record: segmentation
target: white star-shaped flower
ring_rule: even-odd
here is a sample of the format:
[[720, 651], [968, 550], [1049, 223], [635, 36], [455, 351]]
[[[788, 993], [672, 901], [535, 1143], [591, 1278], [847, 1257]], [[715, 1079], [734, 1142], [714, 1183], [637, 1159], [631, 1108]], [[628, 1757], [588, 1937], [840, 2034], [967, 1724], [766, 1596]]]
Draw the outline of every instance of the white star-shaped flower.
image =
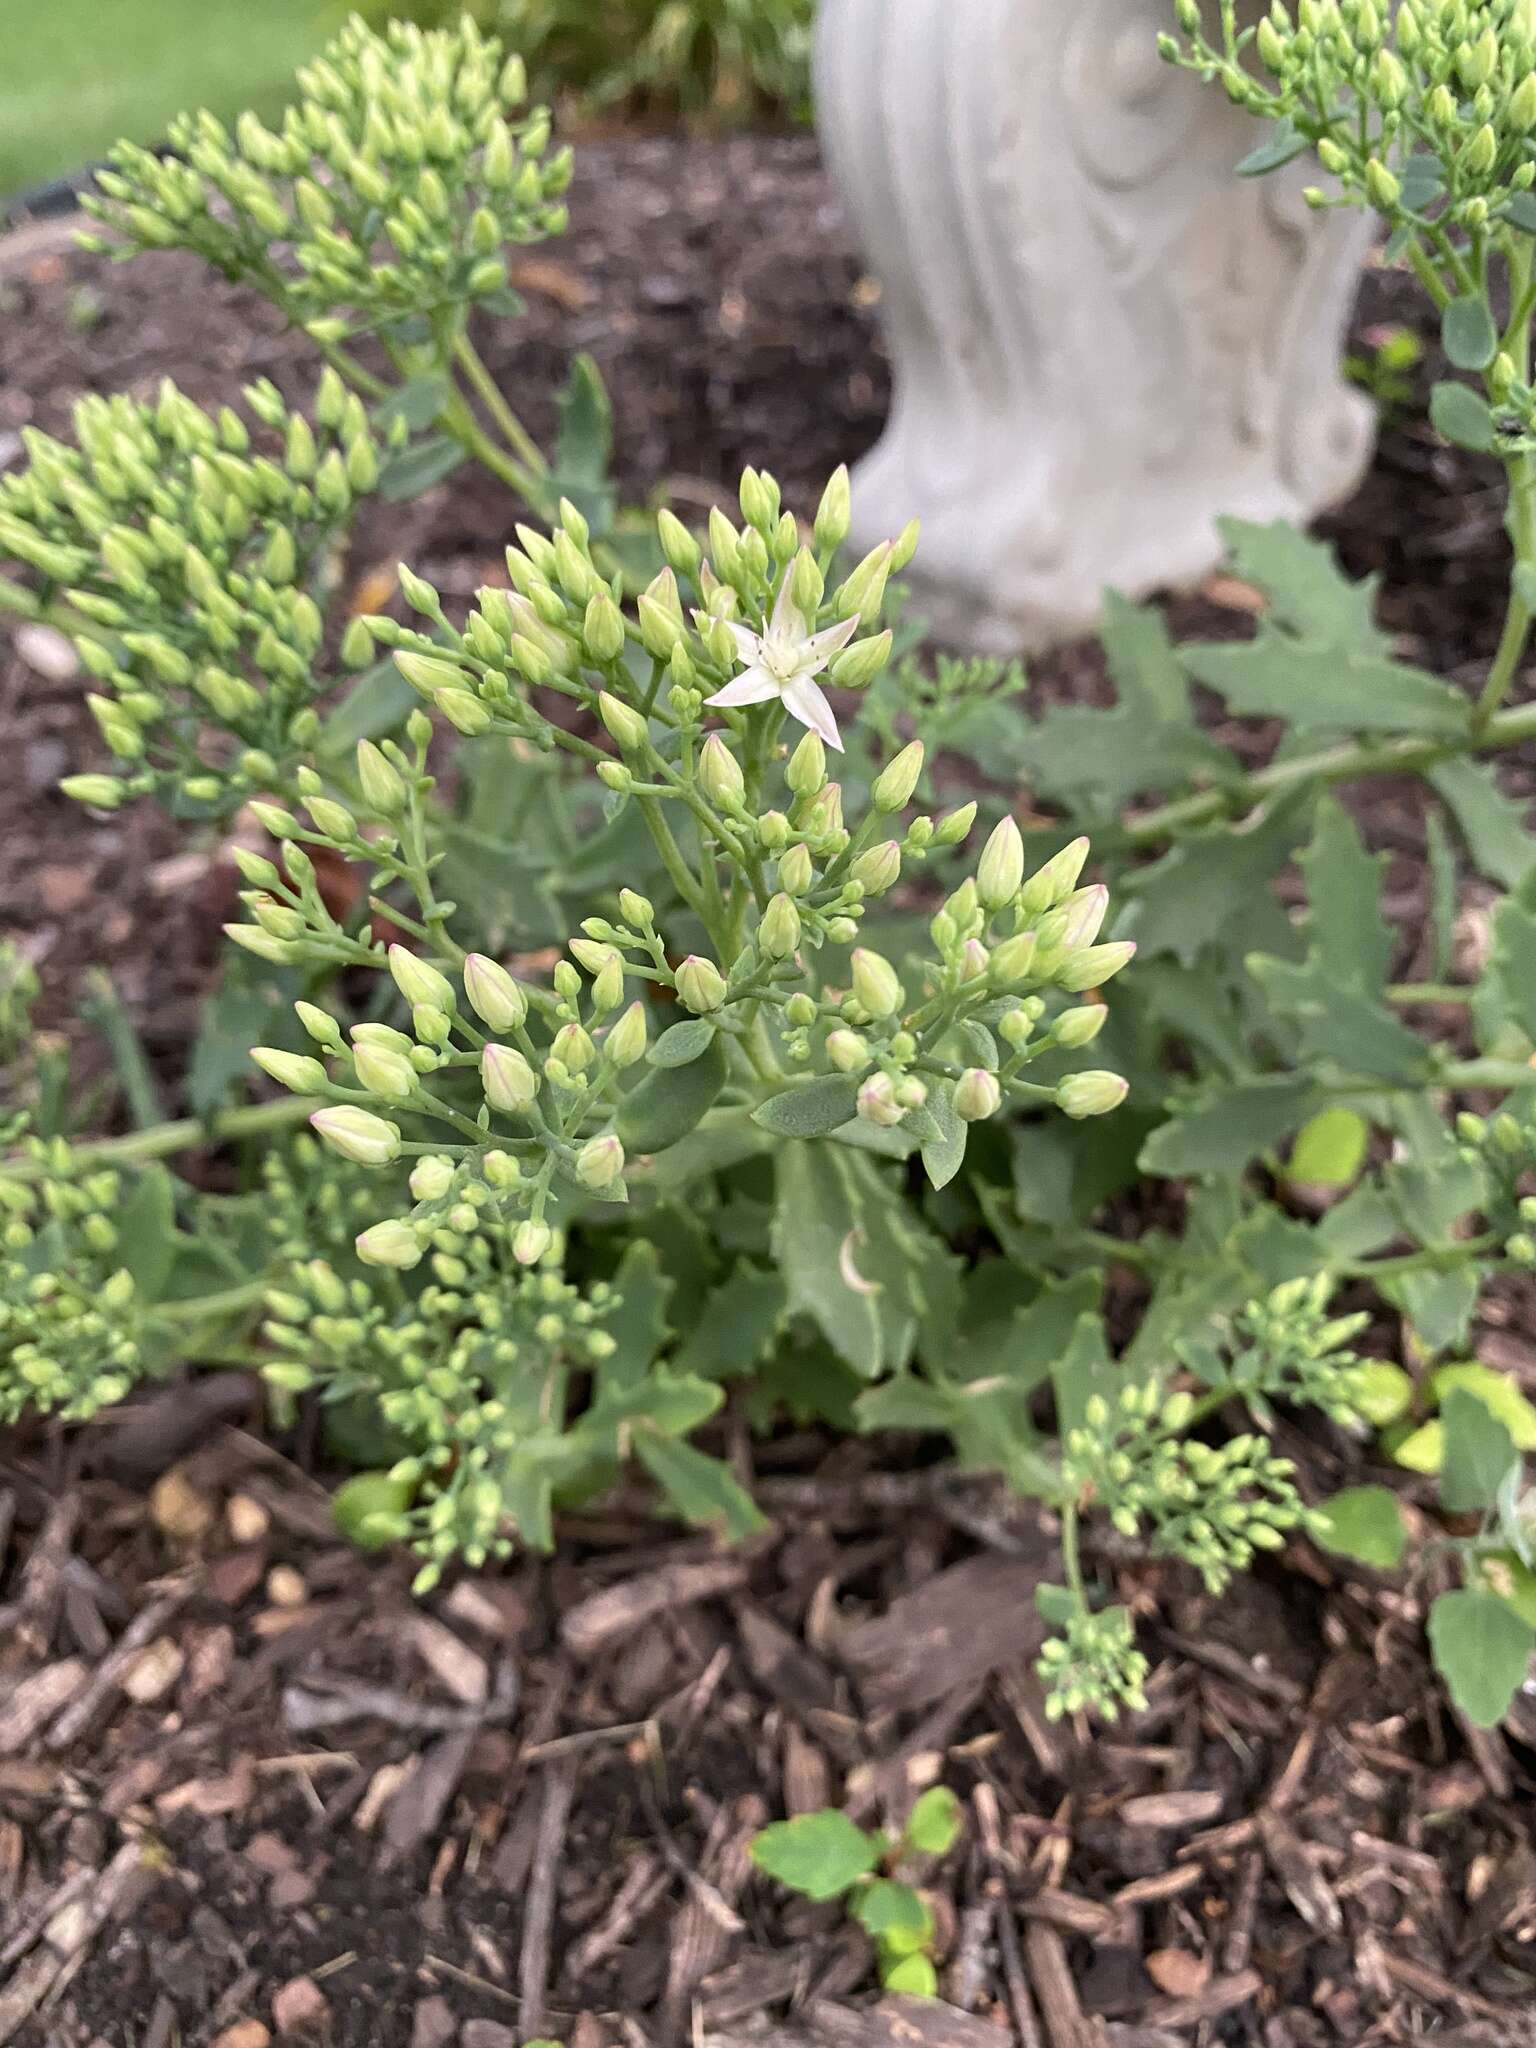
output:
[[741, 624], [726, 621], [744, 671], [706, 701], [711, 705], [732, 708], [780, 698], [788, 712], [835, 750], [842, 751], [842, 743], [831, 707], [816, 678], [853, 637], [860, 623], [858, 614], [818, 633], [810, 632], [791, 595], [791, 575], [786, 573], [766, 632], [760, 636]]

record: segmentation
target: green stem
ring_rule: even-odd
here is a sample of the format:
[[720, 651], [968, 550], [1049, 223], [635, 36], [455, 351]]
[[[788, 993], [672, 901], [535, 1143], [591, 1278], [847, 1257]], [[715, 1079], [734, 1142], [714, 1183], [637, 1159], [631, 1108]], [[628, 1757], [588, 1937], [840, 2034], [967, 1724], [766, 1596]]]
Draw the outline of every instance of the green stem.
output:
[[1402, 738], [1354, 742], [1273, 763], [1223, 785], [1173, 800], [1115, 828], [1118, 842], [1134, 846], [1163, 842], [1188, 829], [1240, 814], [1264, 799], [1313, 781], [1331, 784], [1377, 774], [1422, 773], [1447, 759], [1509, 747], [1536, 737], [1536, 704], [1495, 711], [1466, 738]]
[[208, 1320], [236, 1315], [261, 1305], [267, 1290], [266, 1281], [255, 1281], [208, 1295], [156, 1305], [153, 1312], [156, 1319], [180, 1322]]
[[[286, 1097], [274, 1101], [225, 1112], [209, 1119], [183, 1118], [124, 1136], [75, 1144], [71, 1149], [75, 1163], [90, 1167], [133, 1166], [163, 1159], [196, 1146], [222, 1144], [280, 1133], [302, 1122], [314, 1105], [310, 1098]], [[6, 1177], [29, 1181], [45, 1176], [46, 1163], [25, 1156], [6, 1162]]]
[[534, 476], [545, 477], [549, 472], [548, 460], [514, 412], [479, 354], [466, 334], [461, 332], [454, 342], [454, 356], [516, 457]]
[[1079, 1533], [1079, 1513], [1076, 1503], [1069, 1501], [1063, 1505], [1061, 1512], [1061, 1543], [1064, 1573], [1068, 1588], [1083, 1613], [1088, 1613], [1088, 1602], [1081, 1569]]

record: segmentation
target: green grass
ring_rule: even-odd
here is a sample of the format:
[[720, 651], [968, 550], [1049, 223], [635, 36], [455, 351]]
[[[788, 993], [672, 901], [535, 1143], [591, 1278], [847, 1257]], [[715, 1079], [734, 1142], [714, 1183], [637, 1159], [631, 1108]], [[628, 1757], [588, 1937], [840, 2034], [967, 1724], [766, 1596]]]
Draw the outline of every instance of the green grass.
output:
[[184, 107], [206, 105], [226, 117], [249, 105], [268, 115], [282, 105], [289, 76], [333, 34], [346, 9], [325, 0], [4, 0], [0, 7], [0, 197], [56, 177], [103, 156], [120, 136], [147, 143], [159, 138], [169, 117]]

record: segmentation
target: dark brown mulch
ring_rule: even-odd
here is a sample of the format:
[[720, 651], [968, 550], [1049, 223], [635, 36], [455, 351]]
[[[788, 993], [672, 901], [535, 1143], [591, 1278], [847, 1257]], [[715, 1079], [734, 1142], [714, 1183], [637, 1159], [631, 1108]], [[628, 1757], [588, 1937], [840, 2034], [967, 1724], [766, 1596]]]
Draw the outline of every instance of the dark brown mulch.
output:
[[[409, 1565], [340, 1546], [321, 1487], [267, 1445], [227, 1425], [143, 1494], [106, 1478], [0, 1467], [0, 1525], [17, 1513], [15, 1552], [0, 1593], [0, 2043], [25, 2048], [314, 2041], [340, 2048], [502, 2048], [541, 2031], [583, 2048], [691, 2041], [790, 2048], [1182, 2048], [1199, 2041], [1307, 2048], [1378, 2041], [1530, 2042], [1536, 2013], [1536, 1855], [1529, 1822], [1536, 1707], [1523, 1702], [1508, 1733], [1468, 1739], [1425, 1671], [1418, 1600], [1332, 1574], [1311, 1552], [1213, 1602], [1179, 1572], [1106, 1564], [1139, 1614], [1154, 1666], [1148, 1711], [1106, 1734], [1046, 1722], [1034, 1674], [1033, 1585], [1057, 1563], [1033, 1512], [968, 1485], [882, 1471], [902, 1446], [781, 1444], [758, 1486], [774, 1525], [747, 1550], [726, 1555], [650, 1521], [640, 1500], [566, 1523], [559, 1558], [460, 1582], [421, 1610], [408, 1600]], [[917, 1872], [936, 1913], [946, 2007], [878, 1999], [868, 1947], [835, 1907], [800, 1903], [754, 1873], [746, 1845], [766, 1819], [837, 1803], [864, 1824], [899, 1823], [919, 1789], [941, 1780], [964, 1802], [962, 1842]], [[157, 1397], [174, 1428], [184, 1396]]]
[[[1122, 1569], [1158, 1666], [1150, 1715], [1106, 1738], [1045, 1726], [1031, 1672], [1031, 1597], [1049, 1541], [1017, 1508], [875, 1468], [901, 1447], [778, 1445], [763, 1490], [774, 1530], [746, 1556], [723, 1558], [625, 1506], [563, 1529], [560, 1560], [461, 1585], [417, 1618], [400, 1562], [361, 1559], [337, 1544], [319, 1487], [252, 1437], [227, 1430], [152, 1494], [29, 1460], [0, 1475], [0, 1572], [0, 2036], [26, 2048], [325, 2040], [340, 2048], [499, 2048], [542, 2025], [579, 2048], [691, 2038], [792, 2048], [1159, 2048], [1204, 2040], [1289, 2048], [1435, 2037], [1463, 2044], [1536, 2040], [1536, 1858], [1529, 1816], [1536, 1725], [1481, 1739], [1452, 1724], [1423, 1662], [1418, 1601], [1298, 1558], [1216, 1605], [1171, 1574]], [[747, 459], [772, 466], [799, 502], [879, 431], [887, 382], [860, 273], [808, 141], [590, 145], [573, 196], [573, 235], [524, 269], [528, 319], [489, 338], [493, 363], [540, 432], [574, 347], [596, 352], [617, 398], [620, 481], [635, 496], [662, 484], [701, 508]], [[55, 777], [93, 756], [78, 680], [49, 677], [46, 644], [0, 654], [0, 916], [38, 958], [53, 1022], [72, 1023], [87, 963], [108, 959], [157, 1056], [174, 1057], [210, 978], [229, 872], [148, 810], [94, 822], [50, 793]], [[111, 271], [35, 243], [0, 254], [0, 432], [62, 425], [79, 390], [152, 387], [165, 372], [211, 401], [260, 372], [301, 393], [300, 352], [259, 305], [170, 257]], [[936, 1774], [967, 1802], [964, 1844], [928, 1878], [943, 1936], [947, 2010], [871, 2001], [871, 1959], [831, 1910], [798, 1905], [748, 1873], [743, 1844], [764, 1817], [840, 1802], [869, 1820], [894, 1815]], [[1459, 675], [1492, 646], [1503, 556], [1486, 475], [1409, 422], [1391, 428], [1359, 496], [1328, 524], [1354, 570], [1383, 572], [1385, 616], [1418, 660]], [[406, 556], [466, 594], [497, 556], [507, 507], [491, 488], [457, 482], [362, 532], [356, 572]], [[1416, 806], [1389, 785], [1372, 795], [1373, 835], [1403, 854], [1393, 905], [1416, 910]], [[1097, 650], [1079, 646], [1035, 666], [1042, 692], [1084, 697], [1105, 687]], [[1219, 584], [1176, 607], [1180, 628], [1234, 630], [1245, 595]], [[1408, 310], [1399, 281], [1369, 276], [1361, 324]], [[1483, 1333], [1528, 1369], [1528, 1346], [1507, 1326]]]

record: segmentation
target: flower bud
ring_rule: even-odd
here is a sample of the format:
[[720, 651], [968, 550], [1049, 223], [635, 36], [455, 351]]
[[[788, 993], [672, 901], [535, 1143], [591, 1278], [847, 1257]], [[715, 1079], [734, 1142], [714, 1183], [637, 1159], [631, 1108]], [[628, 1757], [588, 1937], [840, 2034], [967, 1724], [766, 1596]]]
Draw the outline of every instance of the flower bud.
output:
[[996, 1076], [983, 1068], [969, 1068], [963, 1074], [953, 1089], [952, 1104], [957, 1116], [964, 1122], [978, 1122], [986, 1120], [996, 1114], [1001, 1105], [1001, 1086]]
[[395, 1100], [405, 1100], [417, 1091], [417, 1074], [409, 1060], [397, 1052], [365, 1044], [355, 1050], [354, 1063], [358, 1084], [370, 1092]]
[[740, 804], [745, 788], [743, 771], [720, 734], [712, 732], [703, 743], [698, 759], [698, 777], [701, 787], [712, 803], [728, 810]]
[[857, 1100], [857, 1113], [860, 1119], [877, 1127], [890, 1128], [900, 1123], [905, 1112], [896, 1095], [896, 1085], [889, 1074], [878, 1072], [869, 1077], [859, 1089]]
[[1509, 100], [1506, 111], [1510, 123], [1522, 133], [1529, 133], [1536, 125], [1536, 72], [1528, 71], [1515, 89]]
[[611, 1133], [593, 1137], [581, 1148], [576, 1161], [576, 1177], [584, 1187], [593, 1192], [599, 1192], [608, 1188], [622, 1175], [625, 1163], [624, 1149], [619, 1139]]
[[124, 799], [125, 792], [122, 783], [112, 776], [96, 773], [86, 773], [63, 778], [58, 786], [62, 794], [72, 800], [94, 808], [108, 811], [117, 809]]
[[295, 965], [302, 954], [289, 942], [277, 938], [257, 925], [245, 925], [226, 923], [222, 928], [229, 939], [256, 957], [277, 965]]
[[1092, 945], [1099, 935], [1109, 904], [1108, 890], [1102, 885], [1091, 885], [1076, 891], [1059, 907], [1064, 919], [1056, 944], [1065, 951], [1074, 952], [1083, 947]]
[[697, 575], [702, 557], [702, 551], [697, 541], [684, 524], [670, 510], [664, 509], [657, 514], [657, 529], [663, 556], [676, 575], [693, 578]]
[[801, 919], [793, 899], [786, 893], [780, 892], [771, 898], [758, 928], [758, 943], [763, 954], [772, 959], [786, 959], [796, 951], [801, 939]]
[[317, 830], [329, 840], [351, 844], [357, 837], [357, 825], [353, 814], [339, 802], [319, 796], [311, 796], [306, 801], [305, 806]]
[[1023, 885], [1022, 901], [1025, 911], [1035, 915], [1041, 915], [1066, 898], [1076, 886], [1090, 848], [1087, 837], [1080, 837], [1058, 852]]
[[853, 690], [866, 688], [880, 675], [889, 662], [894, 640], [892, 629], [886, 629], [882, 633], [857, 639], [835, 657], [831, 667], [829, 679], [835, 687]]
[[980, 939], [973, 937], [965, 941], [956, 964], [959, 981], [963, 984], [978, 980], [986, 976], [989, 970], [991, 957], [989, 950]]
[[804, 621], [815, 622], [824, 596], [824, 577], [814, 557], [807, 549], [801, 549], [795, 558], [788, 574], [792, 603]]
[[848, 468], [845, 464], [839, 466], [826, 485], [815, 516], [814, 537], [816, 548], [829, 557], [846, 541], [851, 525], [851, 482]]
[[296, 1001], [294, 1007], [301, 1025], [313, 1041], [329, 1050], [339, 1049], [341, 1041], [340, 1029], [334, 1018], [325, 1011], [305, 1001]]
[[398, 942], [388, 948], [389, 971], [403, 997], [413, 1007], [420, 1004], [430, 1005], [452, 1015], [456, 1007], [456, 998], [452, 987], [444, 975]]
[[997, 986], [1007, 988], [1019, 986], [1030, 976], [1038, 943], [1035, 932], [1023, 932], [1005, 940], [992, 950], [989, 965], [991, 977]]
[[621, 914], [630, 927], [642, 931], [650, 929], [654, 922], [654, 907], [648, 898], [633, 889], [627, 887], [620, 890], [618, 901]]
[[816, 733], [808, 731], [796, 747], [786, 767], [785, 775], [788, 786], [799, 797], [810, 797], [820, 790], [826, 783], [826, 757], [823, 742]]
[[902, 859], [900, 845], [893, 839], [867, 849], [853, 860], [849, 870], [851, 879], [869, 896], [878, 896], [887, 892], [900, 876]]
[[913, 741], [888, 763], [876, 779], [871, 790], [871, 800], [875, 810], [883, 814], [892, 814], [905, 808], [913, 796], [924, 765], [925, 751], [922, 741]]
[[659, 661], [668, 661], [677, 646], [686, 639], [686, 629], [682, 621], [647, 592], [642, 594], [636, 603], [641, 639], [646, 651]]
[[553, 1233], [548, 1225], [530, 1219], [519, 1225], [513, 1237], [513, 1255], [518, 1264], [530, 1267], [540, 1263], [553, 1244]]
[[623, 1069], [632, 1065], [644, 1055], [647, 1043], [647, 1017], [643, 1003], [636, 1001], [627, 1008], [608, 1033], [605, 1043], [605, 1052], [616, 1068]]
[[977, 804], [973, 801], [960, 807], [940, 821], [934, 830], [932, 842], [937, 847], [950, 847], [962, 843], [969, 834], [977, 813]]
[[1067, 1011], [1057, 1018], [1052, 1030], [1052, 1038], [1057, 1045], [1067, 1049], [1079, 1049], [1091, 1043], [1100, 1033], [1108, 1017], [1107, 1007], [1102, 1004], [1088, 1004]]
[[449, 1158], [433, 1155], [418, 1160], [408, 1177], [411, 1195], [419, 1202], [439, 1201], [448, 1194], [454, 1179], [454, 1166]]
[[424, 696], [433, 697], [438, 690], [446, 687], [473, 691], [473, 677], [457, 664], [441, 656], [401, 650], [394, 654], [395, 665], [407, 682]]
[[827, 1056], [835, 1068], [844, 1073], [856, 1071], [868, 1064], [869, 1050], [866, 1042], [857, 1032], [841, 1027], [829, 1032], [826, 1044]]
[[1134, 942], [1115, 942], [1088, 948], [1069, 956], [1053, 975], [1056, 985], [1068, 993], [1081, 993], [1100, 986], [1121, 970], [1135, 954], [1136, 948]]
[[893, 967], [884, 957], [866, 948], [857, 948], [852, 955], [853, 994], [864, 1010], [874, 1017], [894, 1016], [904, 1000], [904, 991]]
[[816, 1022], [818, 1009], [815, 999], [804, 991], [798, 991], [786, 1001], [784, 1014], [787, 1022], [795, 1030], [806, 1030]]
[[381, 817], [388, 818], [398, 815], [407, 805], [407, 791], [403, 779], [378, 746], [365, 738], [357, 744], [357, 770], [363, 795], [370, 808]]
[[588, 1032], [578, 1022], [564, 1024], [555, 1035], [551, 1045], [551, 1057], [569, 1074], [581, 1074], [591, 1065], [596, 1055], [596, 1048]]
[[778, 863], [778, 877], [780, 889], [793, 897], [801, 896], [810, 888], [813, 878], [813, 863], [809, 848], [802, 842], [797, 842], [783, 853]]
[[522, 1114], [536, 1101], [539, 1087], [538, 1079], [528, 1061], [518, 1049], [494, 1043], [486, 1046], [481, 1053], [480, 1070], [483, 1092], [491, 1107], [505, 1114]]
[[676, 972], [675, 989], [679, 1002], [693, 1014], [702, 1015], [718, 1009], [724, 1001], [727, 991], [727, 984], [718, 967], [710, 959], [690, 954]]
[[522, 1178], [522, 1169], [517, 1159], [497, 1147], [485, 1153], [481, 1161], [481, 1169], [486, 1185], [499, 1191], [505, 1191], [517, 1185]]
[[617, 660], [624, 650], [626, 636], [623, 617], [609, 592], [604, 588], [594, 593], [587, 605], [583, 620], [582, 637], [585, 650], [594, 662], [606, 664]]
[[469, 955], [464, 964], [463, 977], [466, 999], [478, 1018], [494, 1032], [503, 1033], [520, 1028], [525, 1021], [528, 1007], [526, 993], [505, 968], [486, 956], [477, 953]]
[[990, 835], [979, 864], [976, 877], [978, 895], [986, 909], [995, 913], [1011, 904], [1018, 894], [1023, 878], [1024, 855], [1023, 842], [1017, 823], [1011, 815], [1004, 818]]
[[355, 1164], [372, 1167], [386, 1165], [399, 1157], [401, 1142], [399, 1128], [371, 1112], [355, 1105], [338, 1105], [314, 1112], [309, 1119], [312, 1128], [332, 1149]]
[[1461, 151], [1458, 167], [1471, 177], [1482, 177], [1492, 169], [1497, 159], [1498, 145], [1496, 133], [1492, 126], [1485, 121]]
[[743, 517], [749, 525], [766, 532], [778, 522], [780, 503], [780, 491], [777, 482], [770, 476], [748, 467], [741, 476], [738, 494]]
[[642, 715], [609, 692], [601, 692], [598, 701], [598, 709], [604, 725], [617, 744], [626, 752], [638, 749], [646, 743], [648, 732], [647, 722]]
[[255, 1063], [281, 1086], [298, 1095], [310, 1095], [322, 1092], [329, 1085], [325, 1069], [317, 1058], [271, 1048], [259, 1047], [252, 1050], [251, 1056]]
[[[1366, 162], [1364, 178], [1366, 192], [1373, 206], [1382, 213], [1390, 213], [1397, 205], [1401, 197], [1401, 182], [1379, 158], [1373, 157]], [[1492, 130], [1487, 130], [1489, 137], [1492, 142]]]
[[1106, 1114], [1117, 1108], [1128, 1094], [1128, 1082], [1122, 1077], [1106, 1070], [1090, 1070], [1066, 1077], [1056, 1088], [1056, 1103], [1069, 1118], [1081, 1120]]
[[861, 619], [873, 623], [879, 616], [891, 567], [892, 545], [889, 541], [881, 543], [867, 554], [834, 596], [834, 608], [842, 618], [857, 613]]
[[410, 1226], [402, 1220], [390, 1219], [375, 1225], [359, 1234], [354, 1242], [358, 1258], [367, 1265], [407, 1271], [419, 1264], [424, 1249]]
[[494, 722], [494, 714], [478, 697], [468, 690], [460, 688], [444, 688], [435, 693], [433, 699], [434, 707], [465, 737], [478, 737], [488, 730]]

